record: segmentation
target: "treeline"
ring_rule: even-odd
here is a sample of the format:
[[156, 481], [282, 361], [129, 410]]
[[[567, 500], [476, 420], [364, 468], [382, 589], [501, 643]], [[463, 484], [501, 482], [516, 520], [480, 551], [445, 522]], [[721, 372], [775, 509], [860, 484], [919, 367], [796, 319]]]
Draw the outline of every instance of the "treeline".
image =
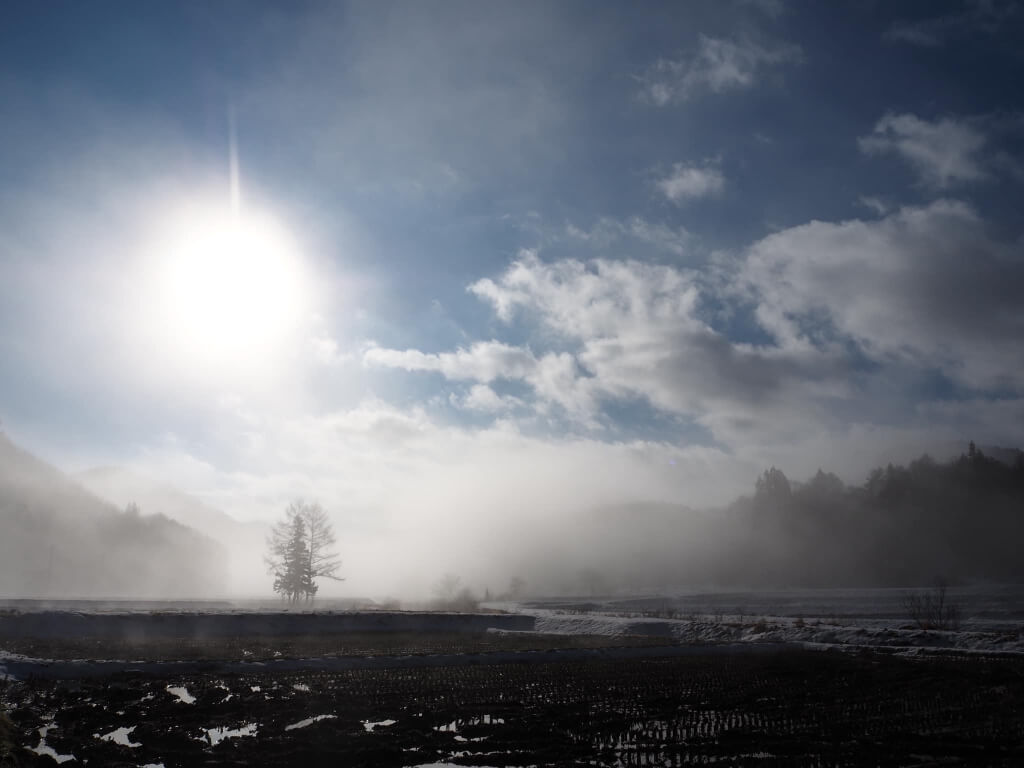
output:
[[939, 463], [925, 455], [906, 466], [891, 465], [873, 470], [861, 486], [846, 486], [836, 475], [820, 471], [806, 483], [791, 483], [780, 469], [770, 468], [758, 479], [753, 496], [741, 498], [724, 510], [715, 525], [724, 527], [719, 564], [706, 563], [717, 583], [772, 584], [800, 586], [892, 586], [928, 583], [939, 577], [954, 583], [981, 580], [1024, 583], [1024, 559], [1019, 551], [1024, 538], [1024, 455], [1017, 451], [1011, 464], [991, 458], [971, 444], [967, 452], [951, 462]]
[[924, 455], [905, 466], [893, 464], [875, 469], [859, 485], [846, 485], [837, 475], [820, 470], [806, 482], [791, 481], [782, 470], [773, 467], [761, 473], [752, 492], [724, 507], [702, 511], [670, 504], [617, 505], [592, 510], [572, 532], [570, 555], [534, 563], [532, 583], [554, 594], [590, 595], [658, 591], [662, 589], [929, 586], [939, 578], [956, 585], [978, 581], [1024, 583], [1024, 559], [1019, 551], [1024, 540], [1024, 453], [992, 448], [1000, 461], [971, 446], [958, 458], [940, 463]]

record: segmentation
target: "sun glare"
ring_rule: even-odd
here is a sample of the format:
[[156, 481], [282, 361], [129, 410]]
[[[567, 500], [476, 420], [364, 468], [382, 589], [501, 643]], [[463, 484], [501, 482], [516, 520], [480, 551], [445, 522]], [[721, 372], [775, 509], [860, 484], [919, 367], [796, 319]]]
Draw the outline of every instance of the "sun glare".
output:
[[227, 210], [198, 213], [193, 211], [175, 219], [159, 250], [157, 285], [160, 325], [171, 342], [195, 362], [256, 362], [271, 355], [300, 320], [303, 300], [301, 272], [296, 246], [285, 230], [269, 217]]

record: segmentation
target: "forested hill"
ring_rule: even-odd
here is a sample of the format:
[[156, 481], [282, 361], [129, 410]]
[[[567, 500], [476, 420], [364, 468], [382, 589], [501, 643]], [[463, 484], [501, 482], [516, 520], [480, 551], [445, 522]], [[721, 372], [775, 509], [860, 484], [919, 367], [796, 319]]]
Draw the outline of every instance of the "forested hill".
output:
[[727, 537], [733, 550], [718, 570], [717, 581], [768, 582], [813, 586], [922, 584], [940, 578], [955, 582], [978, 580], [1024, 582], [1024, 557], [1020, 556], [1024, 533], [1024, 453], [1002, 450], [998, 461], [972, 446], [966, 454], [942, 464], [925, 456], [905, 466], [892, 465], [872, 471], [862, 486], [846, 486], [834, 475], [820, 471], [806, 483], [792, 484], [779, 469], [769, 469], [760, 477], [753, 496], [740, 499], [724, 511], [719, 521], [734, 530]]
[[0, 596], [15, 597], [192, 597], [220, 594], [225, 590], [221, 548], [203, 535], [161, 515], [144, 515], [145, 510], [122, 511], [94, 496], [58, 470], [21, 449], [0, 432]]
[[591, 510], [580, 523], [562, 536], [572, 547], [532, 565], [535, 583], [551, 583], [555, 592], [579, 594], [610, 592], [657, 592], [665, 589], [926, 586], [941, 578], [953, 584], [980, 581], [1024, 583], [1024, 455], [1013, 449], [983, 450], [974, 449], [951, 461], [938, 462], [924, 456], [905, 466], [891, 465], [874, 470], [858, 485], [846, 485], [837, 475], [822, 471], [803, 482], [792, 481], [778, 468], [767, 469], [757, 480], [753, 492], [721, 508], [700, 510], [662, 503], [611, 505]]

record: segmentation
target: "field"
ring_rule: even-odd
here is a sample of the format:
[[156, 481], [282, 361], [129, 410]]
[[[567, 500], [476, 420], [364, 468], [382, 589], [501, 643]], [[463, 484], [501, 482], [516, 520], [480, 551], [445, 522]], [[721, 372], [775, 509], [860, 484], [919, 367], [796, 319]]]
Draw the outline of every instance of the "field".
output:
[[782, 651], [778, 653], [493, 664], [281, 673], [146, 675], [120, 673], [107, 678], [9, 683], [2, 696], [18, 734], [30, 734], [31, 765], [74, 760], [109, 766], [278, 765], [422, 766], [436, 764], [491, 766], [562, 765], [674, 765], [700, 763], [723, 765], [928, 765], [943, 759], [959, 764], [1018, 765], [1024, 763], [1024, 663], [1018, 660], [910, 659], [876, 655], [856, 656], [832, 652]]
[[374, 766], [669, 766], [695, 764], [749, 766], [818, 766], [1023, 765], [1024, 761], [1024, 656], [1021, 652], [1019, 592], [1015, 589], [956, 595], [965, 607], [962, 628], [927, 633], [901, 616], [899, 594], [793, 593], [554, 601], [509, 607], [517, 612], [468, 615], [367, 612], [273, 614], [225, 607], [113, 605], [85, 612], [21, 606], [0, 615], [0, 730], [0, 766], [68, 765], [141, 766], [243, 765]]

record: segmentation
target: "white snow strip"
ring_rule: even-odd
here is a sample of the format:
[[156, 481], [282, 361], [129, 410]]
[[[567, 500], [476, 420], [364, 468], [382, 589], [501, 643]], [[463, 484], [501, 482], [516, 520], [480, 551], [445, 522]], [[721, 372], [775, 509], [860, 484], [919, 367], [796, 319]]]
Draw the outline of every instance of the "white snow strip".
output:
[[285, 731], [289, 731], [306, 727], [316, 722], [328, 719], [336, 719], [336, 715], [332, 714], [323, 714], [302, 720], [296, 723], [285, 726]]
[[386, 727], [394, 724], [398, 721], [391, 719], [374, 722], [368, 721], [362, 721], [364, 728], [367, 732], [373, 732], [376, 727]]
[[727, 643], [811, 643], [853, 647], [916, 647], [963, 652], [1024, 653], [1024, 635], [1019, 631], [981, 631], [968, 629], [939, 631], [907, 628], [907, 620], [863, 620], [849, 619], [830, 621], [818, 619], [807, 621], [772, 614], [716, 617], [706, 615], [683, 619], [669, 619], [619, 616], [597, 611], [579, 614], [567, 614], [542, 609], [531, 611], [535, 616], [535, 632], [547, 634], [605, 636], [641, 635], [661, 637], [686, 644], [703, 645]]
[[111, 732], [98, 737], [104, 741], [110, 741], [120, 745], [132, 748], [140, 747], [142, 743], [130, 741], [130, 734], [135, 730], [136, 726], [129, 727], [120, 727]]

